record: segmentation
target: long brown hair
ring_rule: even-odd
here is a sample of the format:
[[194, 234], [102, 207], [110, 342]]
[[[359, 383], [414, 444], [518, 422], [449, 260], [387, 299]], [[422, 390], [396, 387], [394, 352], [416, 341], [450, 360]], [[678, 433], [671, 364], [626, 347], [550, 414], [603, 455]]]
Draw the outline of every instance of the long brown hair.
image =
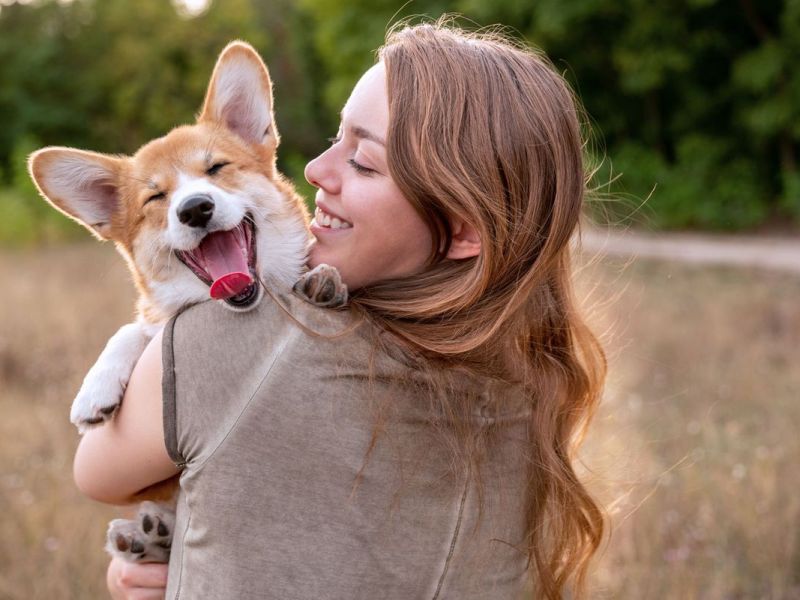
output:
[[[378, 55], [386, 67], [390, 110], [387, 153], [392, 178], [429, 226], [435, 242], [425, 272], [402, 280], [384, 281], [355, 292], [351, 305], [411, 351], [447, 370], [452, 368], [522, 386], [529, 410], [527, 456], [530, 471], [527, 485], [525, 550], [537, 596], [557, 600], [570, 582], [581, 591], [588, 563], [602, 540], [605, 516], [577, 477], [571, 460], [600, 396], [606, 373], [606, 360], [602, 347], [579, 314], [573, 292], [569, 242], [579, 225], [586, 187], [579, 105], [568, 85], [543, 55], [494, 33], [465, 32], [442, 21], [393, 28]], [[450, 218], [456, 215], [478, 229], [482, 243], [480, 255], [467, 261], [445, 259], [451, 239]], [[454, 428], [461, 466], [473, 475], [480, 466], [479, 425], [465, 418]], [[448, 393], [433, 394], [446, 414], [462, 416], [469, 407], [447, 405], [452, 399]]]

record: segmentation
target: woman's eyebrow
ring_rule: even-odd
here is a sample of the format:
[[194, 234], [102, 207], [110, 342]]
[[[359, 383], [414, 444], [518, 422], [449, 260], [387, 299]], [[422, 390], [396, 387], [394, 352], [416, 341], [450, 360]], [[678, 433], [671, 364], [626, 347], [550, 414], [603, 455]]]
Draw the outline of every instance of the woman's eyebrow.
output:
[[[360, 139], [364, 139], [369, 140], [384, 146], [386, 145], [384, 139], [363, 127], [356, 125], [350, 125], [348, 128], [351, 134]], [[344, 126], [347, 120], [345, 114], [348, 108], [346, 105], [340, 112], [340, 127]]]
[[365, 139], [379, 144], [385, 147], [385, 142], [383, 139], [364, 128], [359, 126], [350, 126], [350, 132], [355, 136], [361, 139]]

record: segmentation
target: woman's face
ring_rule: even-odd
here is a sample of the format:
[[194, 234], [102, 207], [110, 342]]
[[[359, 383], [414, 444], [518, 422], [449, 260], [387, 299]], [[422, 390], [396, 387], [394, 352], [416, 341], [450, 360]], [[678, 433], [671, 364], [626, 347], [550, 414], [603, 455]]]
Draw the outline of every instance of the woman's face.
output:
[[323, 263], [336, 267], [350, 289], [356, 289], [381, 280], [411, 275], [421, 270], [429, 257], [433, 241], [428, 227], [403, 195], [389, 174], [385, 144], [389, 121], [389, 109], [384, 65], [379, 63], [367, 71], [356, 85], [342, 112], [339, 131], [330, 148], [309, 163], [305, 171], [305, 178], [317, 188], [315, 214], [310, 228], [315, 238], [310, 251], [309, 264], [312, 268]]

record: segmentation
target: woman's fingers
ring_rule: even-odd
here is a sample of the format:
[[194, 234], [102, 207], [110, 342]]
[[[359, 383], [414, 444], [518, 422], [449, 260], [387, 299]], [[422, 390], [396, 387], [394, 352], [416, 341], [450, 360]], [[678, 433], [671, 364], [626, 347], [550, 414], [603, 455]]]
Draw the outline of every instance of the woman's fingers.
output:
[[165, 588], [167, 580], [167, 565], [158, 563], [148, 563], [138, 564], [121, 561], [122, 565], [120, 572], [120, 581], [125, 585], [133, 587], [152, 588]]
[[115, 600], [160, 600], [164, 598], [167, 579], [167, 564], [148, 563], [138, 564], [126, 562], [114, 556], [109, 564], [106, 581], [111, 597]]

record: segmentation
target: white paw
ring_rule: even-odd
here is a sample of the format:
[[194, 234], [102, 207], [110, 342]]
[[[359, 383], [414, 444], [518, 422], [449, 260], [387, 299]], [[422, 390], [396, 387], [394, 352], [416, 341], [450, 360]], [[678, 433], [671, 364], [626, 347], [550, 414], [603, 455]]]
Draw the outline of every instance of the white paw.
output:
[[136, 520], [116, 519], [110, 522], [107, 534], [106, 550], [110, 555], [119, 557], [128, 562], [158, 562], [165, 563], [169, 560], [175, 517], [174, 512], [167, 505], [146, 501], [141, 504]]
[[76, 425], [81, 433], [110, 419], [121, 402], [127, 381], [120, 374], [119, 369], [101, 367], [99, 368], [93, 367], [88, 373], [72, 405], [70, 416], [71, 422]]

